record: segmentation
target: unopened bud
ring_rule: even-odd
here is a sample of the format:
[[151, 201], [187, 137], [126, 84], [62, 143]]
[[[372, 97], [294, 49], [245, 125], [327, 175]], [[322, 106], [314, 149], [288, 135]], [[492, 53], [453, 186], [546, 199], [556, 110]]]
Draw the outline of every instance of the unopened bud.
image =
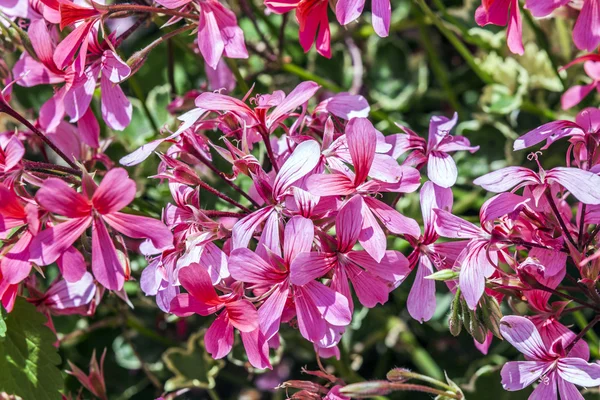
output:
[[148, 55], [149, 52], [144, 49], [141, 50], [136, 52], [127, 60], [127, 65], [130, 67], [131, 71], [131, 75], [135, 74], [143, 65], [146, 62]]
[[445, 281], [454, 280], [458, 278], [459, 274], [457, 271], [453, 271], [452, 269], [443, 269], [441, 270], [436, 272], [432, 274], [425, 277], [425, 279], [427, 279], [439, 281]]
[[497, 301], [494, 297], [483, 294], [485, 295], [482, 298], [482, 303], [480, 307], [484, 324], [497, 338], [503, 339], [499, 329], [500, 321], [503, 316], [499, 305]]
[[482, 322], [479, 316], [477, 311], [471, 311], [470, 320], [471, 327], [470, 331], [472, 336], [478, 343], [483, 344], [487, 338], [487, 334], [488, 330]]
[[461, 331], [461, 311], [460, 298], [461, 294], [460, 289], [457, 289], [455, 296], [451, 304], [450, 311], [450, 315], [448, 321], [449, 328], [450, 332], [453, 336], [458, 336]]
[[410, 379], [410, 377], [405, 375], [412, 373], [408, 370], [404, 368], [394, 368], [387, 373], [386, 377], [389, 381], [398, 383], [399, 382], [404, 382]]
[[352, 384], [346, 386], [340, 389], [340, 393], [347, 396], [355, 398], [367, 398], [375, 396], [379, 396], [388, 394], [392, 391], [391, 387], [391, 383], [387, 381], [367, 381], [369, 382], [364, 382]]

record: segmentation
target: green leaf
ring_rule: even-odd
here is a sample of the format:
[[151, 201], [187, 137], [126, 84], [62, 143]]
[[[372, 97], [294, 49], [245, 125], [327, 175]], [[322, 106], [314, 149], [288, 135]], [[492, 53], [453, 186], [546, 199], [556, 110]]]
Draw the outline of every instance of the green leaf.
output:
[[215, 378], [219, 371], [224, 365], [223, 360], [215, 360], [210, 357], [204, 349], [204, 332], [199, 332], [189, 337], [186, 349], [176, 348], [169, 348], [163, 355], [163, 360], [169, 370], [176, 375], [165, 383], [165, 391], [171, 391], [183, 388], [192, 388], [211, 389], [215, 387]]
[[44, 315], [38, 313], [35, 307], [22, 298], [17, 298], [13, 311], [5, 317], [6, 328], [5, 337], [0, 340], [0, 372], [0, 392], [17, 395], [25, 399], [48, 400], [61, 399], [60, 392], [63, 388], [63, 377], [57, 366], [61, 361], [58, 351], [53, 345], [56, 340], [55, 336], [49, 328], [44, 325], [47, 321]]

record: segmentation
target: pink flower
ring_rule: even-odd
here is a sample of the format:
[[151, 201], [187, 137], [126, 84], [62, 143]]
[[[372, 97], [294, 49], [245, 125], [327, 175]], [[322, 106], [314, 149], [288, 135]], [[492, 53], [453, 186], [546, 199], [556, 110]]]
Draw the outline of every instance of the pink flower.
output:
[[[576, 46], [582, 50], [594, 51], [600, 43], [600, 20], [598, 17], [600, 14], [600, 0], [583, 0], [583, 5], [573, 30], [573, 39]], [[568, 4], [570, 0], [556, 0], [552, 1], [546, 0], [526, 0], [525, 8], [529, 9], [533, 16], [540, 18], [548, 15], [558, 8]]]
[[39, 63], [25, 52], [14, 67], [14, 74], [21, 77], [17, 82], [20, 86], [30, 87], [42, 84], [65, 84], [40, 108], [39, 121], [43, 129], [52, 132], [56, 130], [66, 114], [71, 118], [71, 122], [78, 122], [83, 141], [90, 146], [98, 147], [99, 129], [93, 129], [95, 116], [89, 110], [97, 80], [100, 74], [101, 102], [101, 113], [108, 126], [116, 130], [123, 130], [131, 122], [132, 106], [118, 84], [126, 79], [131, 73], [129, 66], [120, 59], [108, 46], [106, 42], [98, 43], [96, 38], [97, 32], [91, 28], [84, 38], [86, 55], [86, 62], [77, 68], [69, 64], [64, 72], [55, 60], [59, 47], [55, 47], [54, 41], [42, 19], [31, 23], [28, 31], [32, 44], [40, 61]]
[[59, 259], [86, 230], [91, 224], [92, 228], [92, 270], [96, 279], [109, 290], [120, 290], [123, 286], [124, 281], [128, 278], [114, 244], [106, 227], [105, 222], [116, 231], [133, 238], [149, 238], [157, 249], [170, 247], [172, 243], [172, 234], [161, 222], [151, 218], [118, 212], [134, 200], [136, 188], [135, 182], [127, 177], [127, 172], [119, 167], [108, 172], [98, 187], [89, 179], [84, 183], [86, 195], [77, 192], [60, 179], [51, 178], [46, 180], [36, 195], [36, 200], [40, 206], [53, 213], [67, 217], [67, 221], [55, 225], [42, 231], [36, 235], [30, 246], [31, 260], [39, 265], [48, 265]]
[[[213, 0], [194, 1], [194, 5], [199, 8], [200, 16], [198, 23], [198, 43], [199, 49], [207, 64], [212, 70], [216, 69], [223, 54], [227, 57], [232, 58], [248, 58], [248, 55], [244, 40], [244, 33], [238, 25], [236, 15], [224, 6], [219, 1]], [[158, 3], [167, 8], [173, 9], [185, 7], [193, 0], [159, 0]]]
[[508, 25], [507, 32], [507, 42], [509, 50], [514, 53], [521, 55], [524, 53], [524, 49], [522, 39], [522, 23], [518, 0], [482, 0], [482, 5], [477, 8], [475, 15], [475, 19], [478, 25], [483, 26], [490, 24], [501, 26]]
[[366, 307], [373, 308], [378, 303], [383, 304], [387, 302], [389, 292], [399, 285], [409, 273], [408, 261], [401, 252], [393, 251], [386, 251], [382, 259], [378, 263], [366, 251], [352, 251], [353, 247], [360, 235], [362, 226], [360, 218], [355, 217], [361, 213], [362, 201], [360, 197], [354, 196], [341, 208], [336, 217], [336, 225], [337, 238], [332, 249], [325, 248], [320, 252], [300, 252], [290, 265], [290, 283], [297, 285], [304, 285], [316, 279], [327, 275], [333, 269], [332, 288], [346, 296], [352, 311], [353, 303], [348, 281], [349, 279], [360, 302]]
[[492, 237], [491, 233], [487, 231], [489, 227], [485, 225], [481, 228], [446, 211], [441, 209], [433, 209], [436, 216], [435, 226], [436, 231], [441, 237], [460, 239], [470, 239], [456, 259], [456, 266], [460, 267], [459, 280], [459, 285], [464, 298], [470, 309], [475, 309], [485, 289], [485, 280], [494, 273], [498, 258], [497, 251], [491, 251], [490, 245], [492, 241]]
[[[372, 18], [372, 23], [374, 31], [381, 37], [387, 37], [389, 32], [391, 13], [391, 6], [389, 0], [372, 0], [371, 6]], [[362, 14], [365, 2], [365, 0], [341, 0], [337, 2], [335, 11], [339, 24], [346, 25], [355, 20]]]
[[600, 94], [600, 54], [590, 54], [577, 58], [561, 69], [566, 69], [578, 63], [584, 63], [584, 69], [586, 73], [592, 80], [591, 84], [583, 85], [576, 85], [568, 89], [561, 97], [561, 104], [563, 109], [568, 109], [577, 105], [588, 95], [595, 89]]
[[196, 262], [179, 271], [179, 279], [182, 286], [186, 289], [187, 293], [178, 294], [172, 301], [170, 307], [172, 313], [179, 316], [187, 316], [195, 314], [206, 316], [222, 311], [207, 331], [204, 338], [206, 349], [215, 359], [223, 358], [232, 350], [234, 338], [234, 327], [240, 332], [250, 363], [257, 368], [271, 368], [268, 358], [268, 346], [259, 328], [259, 317], [254, 305], [249, 301], [241, 297], [241, 287], [237, 286], [231, 293], [219, 296], [214, 289], [207, 271]]
[[502, 384], [505, 390], [512, 391], [521, 390], [539, 379], [541, 381], [528, 399], [558, 399], [558, 392], [562, 399], [584, 399], [575, 386], [595, 387], [600, 385], [600, 364], [586, 362], [583, 358], [565, 356], [564, 349], [560, 345], [550, 348], [546, 346], [534, 324], [525, 317], [515, 316], [505, 316], [500, 323], [500, 330], [503, 337], [525, 356], [526, 361], [517, 361], [507, 362], [501, 370]]
[[560, 120], [551, 122], [543, 125], [529, 132], [515, 140], [513, 147], [514, 151], [528, 148], [546, 140], [546, 144], [542, 148], [542, 150], [547, 148], [556, 141], [564, 137], [576, 137], [578, 142], [584, 142], [589, 135], [595, 136], [600, 130], [600, 109], [596, 108], [587, 108], [578, 113], [575, 122], [566, 120]]
[[300, 26], [299, 35], [300, 43], [306, 53], [309, 51], [314, 42], [318, 53], [327, 58], [331, 58], [330, 35], [330, 31], [328, 17], [328, 12], [329, 4], [327, 0], [265, 0], [265, 4], [269, 9], [278, 14], [283, 14], [296, 9], [296, 18]]
[[517, 186], [517, 189], [524, 186], [535, 185], [534, 191], [534, 195], [539, 198], [544, 192], [548, 186], [557, 183], [570, 192], [576, 199], [585, 204], [600, 204], [600, 176], [592, 172], [575, 168], [557, 167], [547, 171], [540, 168], [540, 173], [538, 174], [527, 168], [516, 166], [510, 166], [484, 175], [476, 179], [473, 183], [481, 186], [485, 189], [492, 192], [498, 193], [507, 191]]
[[466, 241], [434, 243], [438, 240], [438, 235], [435, 230], [436, 215], [434, 211], [438, 209], [451, 211], [453, 199], [451, 190], [437, 186], [433, 182], [429, 181], [423, 184], [420, 193], [420, 199], [424, 228], [423, 234], [418, 238], [407, 237], [414, 249], [409, 258], [411, 270], [417, 269], [413, 284], [407, 300], [407, 308], [410, 315], [419, 322], [428, 321], [433, 316], [436, 306], [436, 296], [435, 281], [425, 278], [434, 273], [434, 269], [452, 268], [458, 256], [466, 245]]
[[23, 145], [16, 135], [6, 136], [0, 136], [0, 182], [3, 182], [12, 187], [12, 182], [17, 176], [22, 167], [19, 168], [22, 159], [25, 153], [25, 149]]
[[429, 179], [439, 186], [446, 188], [453, 186], [456, 182], [458, 171], [450, 152], [467, 150], [472, 153], [478, 150], [480, 146], [471, 146], [469, 140], [462, 136], [451, 136], [450, 132], [456, 124], [457, 120], [456, 112], [451, 120], [442, 116], [433, 116], [430, 121], [428, 141], [426, 142], [408, 127], [399, 127], [407, 133], [387, 136], [385, 141], [393, 145], [389, 153], [395, 160], [409, 150], [414, 150], [405, 161], [404, 165], [412, 165], [419, 169], [422, 165], [427, 164], [427, 174]]
[[[365, 118], [355, 118], [349, 122], [346, 128], [346, 138], [349, 155], [349, 162], [354, 168], [354, 173], [339, 162], [331, 164], [331, 174], [316, 174], [309, 177], [306, 182], [309, 193], [319, 196], [344, 196], [349, 195], [358, 196], [361, 207], [354, 209], [356, 213], [353, 217], [362, 223], [362, 230], [358, 240], [368, 253], [378, 262], [384, 257], [386, 249], [386, 242], [385, 235], [377, 220], [392, 232], [396, 234], [409, 234], [418, 238], [420, 231], [418, 225], [415, 221], [400, 214], [394, 209], [371, 195], [380, 192], [411, 192], [417, 189], [420, 183], [420, 174], [412, 167], [399, 166], [395, 160], [388, 156], [376, 153], [377, 140], [376, 131], [372, 124]], [[375, 178], [367, 181], [368, 176]]]
[[283, 258], [271, 252], [262, 257], [245, 248], [233, 250], [230, 259], [230, 271], [233, 278], [242, 282], [249, 283], [265, 292], [269, 291], [270, 295], [259, 310], [259, 322], [261, 331], [267, 340], [272, 338], [278, 332], [281, 319], [289, 296], [293, 299], [299, 328], [302, 336], [316, 344], [323, 344], [327, 347], [335, 346], [339, 340], [341, 333], [351, 321], [351, 314], [347, 298], [343, 295], [319, 282], [314, 280], [303, 281], [301, 285], [293, 283], [290, 276], [291, 266], [300, 254], [311, 251], [314, 234], [314, 226], [311, 220], [295, 215], [287, 224], [284, 231]]

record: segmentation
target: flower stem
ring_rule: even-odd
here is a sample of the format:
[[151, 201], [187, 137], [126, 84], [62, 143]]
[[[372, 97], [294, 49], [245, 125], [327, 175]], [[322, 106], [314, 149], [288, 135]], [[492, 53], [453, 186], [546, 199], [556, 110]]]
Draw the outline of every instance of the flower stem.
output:
[[563, 231], [563, 233], [567, 240], [572, 244], [575, 249], [577, 246], [561, 215], [554, 201], [554, 199], [549, 189], [545, 191], [545, 196]]
[[124, 12], [122, 11], [132, 12], [156, 14], [161, 14], [173, 16], [195, 20], [199, 20], [199, 16], [195, 14], [187, 13], [168, 9], [142, 5], [132, 4], [124, 4], [100, 5], [96, 4], [98, 9], [105, 11], [109, 13]]
[[600, 321], [600, 314], [597, 314], [594, 319], [584, 327], [581, 331], [569, 344], [565, 349], [565, 353], [567, 356], [572, 349], [583, 336]]
[[37, 136], [45, 143], [61, 158], [70, 166], [77, 171], [78, 166], [66, 155], [43, 133], [32, 124], [25, 118], [12, 108], [2, 99], [0, 99], [0, 113], [5, 113], [20, 122], [33, 132]]

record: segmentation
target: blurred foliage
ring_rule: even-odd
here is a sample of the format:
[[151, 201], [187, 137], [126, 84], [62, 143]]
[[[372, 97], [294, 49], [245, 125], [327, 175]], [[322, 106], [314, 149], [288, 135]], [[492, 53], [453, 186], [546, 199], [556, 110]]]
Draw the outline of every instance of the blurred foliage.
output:
[[[496, 27], [476, 27], [473, 17], [478, 2], [471, 0], [435, 0], [431, 8], [445, 26], [465, 47], [471, 58], [464, 56], [416, 1], [392, 0], [392, 26], [389, 38], [377, 38], [370, 25], [369, 1], [360, 21], [340, 28], [331, 12], [332, 59], [326, 59], [311, 51], [305, 55], [298, 43], [298, 26], [291, 14], [279, 39], [283, 16], [262, 14], [263, 4], [255, 3], [257, 25], [274, 47], [284, 49], [281, 65], [260, 55], [265, 47], [250, 18], [239, 10], [237, 2], [228, 2], [238, 15], [252, 54], [248, 60], [235, 60], [252, 93], [268, 93], [279, 89], [288, 91], [303, 80], [315, 80], [324, 87], [318, 94], [323, 98], [334, 92], [352, 90], [365, 96], [371, 104], [373, 121], [384, 134], [398, 133], [394, 121], [406, 125], [426, 136], [430, 116], [459, 113], [460, 123], [456, 130], [482, 149], [473, 155], [462, 152], [456, 155], [460, 177], [454, 189], [454, 211], [474, 219], [485, 199], [483, 191], [471, 185], [474, 178], [511, 163], [533, 167], [523, 152], [513, 153], [511, 144], [516, 137], [554, 118], [573, 118], [576, 111], [562, 112], [559, 98], [564, 89], [585, 79], [580, 65], [558, 74], [557, 69], [576, 56], [567, 28], [573, 21], [556, 19], [524, 23], [526, 48], [524, 56], [511, 55], [506, 48], [504, 31]], [[53, 318], [59, 335], [82, 332], [61, 345], [62, 371], [67, 359], [80, 366], [87, 365], [94, 349], [110, 348], [104, 366], [109, 399], [151, 399], [166, 390], [185, 388], [179, 399], [285, 399], [285, 391], [270, 390], [286, 379], [311, 379], [301, 369], [317, 370], [313, 348], [296, 330], [282, 328], [281, 359], [273, 371], [254, 371], [239, 352], [233, 351], [224, 362], [211, 360], [202, 347], [202, 332], [213, 319], [194, 316], [184, 321], [162, 313], [140, 290], [137, 281], [125, 286], [135, 309], [131, 310], [115, 295], [107, 294], [93, 319], [70, 316]], [[442, 380], [445, 373], [461, 387], [468, 399], [526, 399], [531, 391], [506, 392], [501, 389], [499, 371], [506, 359], [519, 356], [515, 349], [495, 338], [487, 356], [479, 352], [466, 332], [456, 337], [449, 335], [447, 320], [453, 296], [439, 282], [437, 314], [427, 324], [420, 324], [409, 317], [405, 304], [412, 281], [412, 276], [390, 296], [388, 304], [370, 310], [357, 306], [352, 324], [341, 343], [341, 360], [323, 360], [324, 365], [348, 383], [382, 378], [394, 367], [409, 368]], [[151, 53], [141, 70], [123, 87], [133, 104], [133, 123], [123, 132], [110, 132], [103, 126], [103, 135], [114, 139], [107, 153], [114, 161], [155, 137], [163, 124], [174, 130], [178, 121], [165, 110], [172, 95], [182, 95], [191, 89], [208, 90], [202, 58], [194, 52], [194, 36], [183, 35], [170, 40], [171, 52], [164, 43]], [[147, 177], [156, 173], [158, 157], [152, 157], [130, 171], [141, 193], [134, 207], [156, 216], [171, 198], [166, 184]], [[13, 336], [20, 330], [37, 340], [48, 333], [38, 329], [43, 322], [20, 301], [6, 320], [9, 335], [0, 339], [0, 346], [22, 347]], [[49, 87], [25, 88], [14, 86], [14, 102], [23, 110], [38, 109], [53, 92]], [[161, 35], [161, 21], [155, 21], [127, 40], [121, 48], [124, 59]], [[30, 369], [15, 384], [25, 385], [38, 375], [41, 384], [60, 386], [56, 369], [41, 374]], [[408, 194], [399, 201], [399, 210], [420, 222], [418, 194]], [[564, 150], [558, 145], [541, 159], [546, 168], [563, 163]], [[34, 347], [27, 345], [31, 358], [45, 356], [58, 364], [58, 358], [51, 349]], [[415, 393], [394, 393], [389, 399], [429, 399], [430, 395]], [[146, 260], [132, 259], [132, 276], [138, 280]], [[66, 377], [66, 390], [76, 394], [81, 386], [73, 377]], [[389, 241], [390, 247], [409, 253], [407, 243], [398, 239]], [[213, 195], [202, 193], [202, 206], [211, 207], [217, 202]], [[596, 94], [585, 99], [581, 107], [597, 104]], [[28, 325], [11, 327], [18, 314]], [[237, 200], [240, 195], [223, 187], [226, 194]], [[15, 53], [5, 55], [9, 63], [15, 63]], [[230, 168], [215, 155], [218, 167]], [[169, 56], [175, 65], [169, 75]], [[233, 94], [241, 98], [245, 93], [237, 89]], [[0, 366], [3, 374], [11, 366]]]

